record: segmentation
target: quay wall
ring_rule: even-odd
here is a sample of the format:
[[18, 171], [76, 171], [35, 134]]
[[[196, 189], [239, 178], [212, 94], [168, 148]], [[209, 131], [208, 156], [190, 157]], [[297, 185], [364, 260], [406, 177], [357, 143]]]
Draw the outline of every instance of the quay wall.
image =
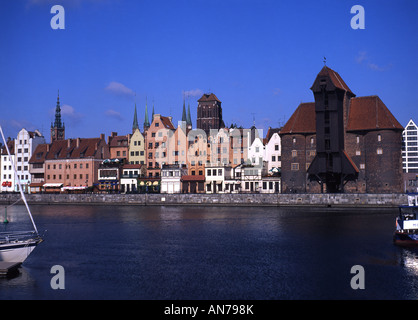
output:
[[[407, 203], [407, 196], [403, 194], [293, 194], [255, 194], [30, 194], [25, 196], [29, 204], [88, 205], [176, 205], [241, 206], [302, 206], [325, 207], [395, 207]], [[0, 205], [9, 205], [20, 199], [20, 194], [10, 194], [0, 193]]]

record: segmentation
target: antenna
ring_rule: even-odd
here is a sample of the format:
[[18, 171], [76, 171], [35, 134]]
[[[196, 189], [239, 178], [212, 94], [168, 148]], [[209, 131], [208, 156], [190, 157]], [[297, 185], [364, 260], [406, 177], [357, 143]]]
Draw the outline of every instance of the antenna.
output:
[[255, 114], [257, 113], [251, 113], [251, 114], [253, 117], [253, 124], [255, 127]]

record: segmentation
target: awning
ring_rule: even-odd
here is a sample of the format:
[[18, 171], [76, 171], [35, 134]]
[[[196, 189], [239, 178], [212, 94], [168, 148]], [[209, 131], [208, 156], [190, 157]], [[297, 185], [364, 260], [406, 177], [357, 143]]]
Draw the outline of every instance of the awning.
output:
[[73, 186], [75, 187], [63, 187], [62, 190], [84, 190], [88, 188], [87, 186], [81, 186], [77, 187]]
[[44, 184], [45, 189], [46, 188], [49, 187], [55, 188], [54, 187], [56, 188], [61, 187], [64, 185], [61, 183], [48, 183]]

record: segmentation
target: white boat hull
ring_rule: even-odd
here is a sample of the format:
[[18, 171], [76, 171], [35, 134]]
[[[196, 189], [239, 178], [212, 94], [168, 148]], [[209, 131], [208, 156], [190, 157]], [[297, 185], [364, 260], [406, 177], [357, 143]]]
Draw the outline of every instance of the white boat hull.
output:
[[23, 263], [34, 249], [40, 243], [41, 239], [28, 239], [30, 240], [12, 242], [8, 243], [2, 243], [0, 246], [0, 261], [9, 262], [18, 262]]

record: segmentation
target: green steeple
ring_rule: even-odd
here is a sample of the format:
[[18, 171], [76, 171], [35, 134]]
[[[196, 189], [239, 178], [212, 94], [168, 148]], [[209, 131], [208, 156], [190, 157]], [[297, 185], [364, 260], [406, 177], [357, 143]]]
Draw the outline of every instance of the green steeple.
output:
[[57, 101], [55, 115], [55, 120], [54, 125], [51, 125], [51, 127], [60, 128], [64, 127], [61, 121], [61, 111], [59, 97], [59, 89], [58, 91]]
[[182, 117], [182, 121], [186, 122], [187, 121], [186, 112], [185, 104], [185, 100], [183, 98], [183, 110]]
[[187, 124], [188, 126], [192, 126], [191, 114], [190, 109], [190, 102], [188, 102], [188, 107], [187, 120]]
[[154, 101], [153, 99], [153, 103], [152, 116], [152, 122], [154, 119], [154, 113], [155, 115], [154, 108]]
[[148, 113], [147, 102], [146, 100], [145, 113], [144, 128], [145, 130], [145, 128], [149, 128], [150, 126]]
[[137, 109], [136, 104], [135, 102], [135, 106], [134, 117], [132, 130], [133, 134], [137, 128], [138, 130], [139, 128], [137, 116]]

